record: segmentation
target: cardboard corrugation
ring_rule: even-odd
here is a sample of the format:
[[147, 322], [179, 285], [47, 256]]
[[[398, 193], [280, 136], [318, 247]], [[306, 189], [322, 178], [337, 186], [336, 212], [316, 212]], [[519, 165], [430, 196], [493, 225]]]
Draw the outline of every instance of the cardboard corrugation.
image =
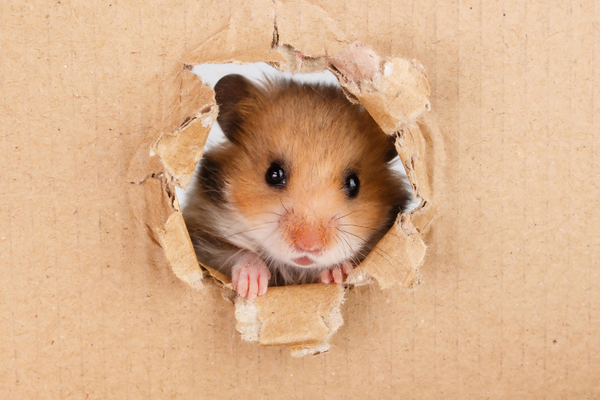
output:
[[[599, 396], [600, 346], [600, 274], [596, 260], [600, 246], [598, 211], [597, 155], [600, 108], [596, 96], [599, 71], [598, 8], [592, 0], [578, 3], [416, 2], [312, 2], [305, 15], [306, 2], [234, 2], [225, 6], [204, 2], [80, 3], [0, 2], [0, 167], [0, 243], [1, 287], [0, 394], [1, 398], [267, 398], [594, 398]], [[233, 307], [222, 299], [222, 289], [209, 282], [198, 292], [174, 275], [155, 232], [172, 214], [161, 212], [174, 201], [165, 191], [158, 157], [138, 161], [138, 174], [130, 175], [135, 154], [144, 142], [148, 151], [160, 132], [173, 131], [184, 119], [168, 117], [179, 98], [186, 56], [233, 21], [236, 13], [248, 14], [243, 27], [248, 47], [257, 48], [262, 57], [278, 57], [254, 33], [274, 38], [271, 21], [280, 5], [295, 7], [287, 26], [310, 30], [305, 18], [317, 11], [329, 17], [349, 42], [362, 41], [380, 55], [420, 60], [426, 71], [440, 135], [420, 124], [422, 139], [443, 151], [425, 153], [426, 176], [434, 201], [411, 215], [411, 223], [420, 231], [427, 248], [420, 286], [414, 291], [380, 290], [374, 285], [350, 288], [343, 305], [344, 325], [330, 341], [332, 351], [313, 357], [291, 358], [286, 350], [243, 342], [235, 330]], [[278, 32], [287, 24], [277, 18]]]

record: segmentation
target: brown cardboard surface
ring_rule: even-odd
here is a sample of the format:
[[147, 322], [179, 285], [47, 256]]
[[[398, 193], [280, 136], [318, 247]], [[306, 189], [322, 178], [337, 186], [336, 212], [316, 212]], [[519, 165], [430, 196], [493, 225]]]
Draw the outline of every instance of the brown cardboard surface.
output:
[[[116, 2], [16, 2], [0, 2], [0, 166], [0, 254], [1, 276], [0, 397], [5, 398], [293, 398], [594, 398], [600, 396], [600, 273], [597, 261], [600, 242], [598, 159], [599, 106], [597, 93], [599, 48], [597, 25], [599, 9], [592, 0], [577, 3], [487, 2], [312, 2], [309, 10], [303, 2], [234, 2], [227, 5], [187, 1], [131, 3]], [[411, 223], [421, 232], [427, 251], [420, 284], [414, 291], [380, 290], [376, 285], [353, 287], [342, 306], [344, 325], [331, 340], [330, 352], [294, 360], [286, 350], [243, 342], [235, 330], [234, 307], [222, 299], [222, 289], [209, 283], [199, 292], [174, 276], [156, 231], [172, 214], [161, 212], [175, 203], [165, 191], [165, 177], [157, 160], [134, 158], [143, 143], [150, 148], [161, 132], [172, 131], [183, 121], [170, 113], [188, 103], [180, 90], [186, 57], [236, 20], [236, 13], [246, 14], [240, 49], [252, 48], [261, 55], [279, 57], [254, 32], [273, 38], [272, 19], [280, 32], [309, 30], [315, 10], [331, 19], [347, 44], [360, 40], [381, 56], [419, 60], [427, 73], [438, 130], [421, 124], [416, 142], [441, 150], [418, 154], [415, 163], [423, 161], [427, 171], [415, 169], [418, 182], [426, 181], [431, 201], [411, 216]], [[278, 6], [297, 9], [290, 22], [276, 17]]]

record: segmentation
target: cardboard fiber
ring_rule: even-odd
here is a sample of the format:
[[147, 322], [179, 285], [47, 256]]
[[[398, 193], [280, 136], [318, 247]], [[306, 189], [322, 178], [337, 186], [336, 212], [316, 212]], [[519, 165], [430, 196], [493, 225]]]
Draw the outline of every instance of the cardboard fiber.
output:
[[[0, 394], [2, 398], [305, 398], [599, 398], [600, 326], [598, 184], [598, 71], [597, 8], [592, 0], [577, 3], [405, 1], [355, 2], [236, 2], [218, 5], [201, 1], [166, 1], [131, 5], [121, 2], [0, 2], [0, 182], [0, 251], [1, 279]], [[336, 52], [359, 40], [383, 58], [417, 59], [424, 66], [431, 91], [430, 102], [437, 124], [420, 124], [418, 136], [405, 129], [398, 139], [415, 143], [407, 147], [421, 191], [430, 190], [427, 204], [410, 219], [427, 246], [420, 285], [414, 291], [379, 290], [378, 284], [348, 289], [343, 306], [344, 324], [330, 340], [332, 350], [314, 357], [292, 358], [287, 350], [243, 342], [235, 330], [233, 307], [222, 299], [223, 290], [204, 278], [200, 292], [176, 277], [160, 244], [159, 227], [164, 227], [176, 203], [168, 189], [171, 184], [158, 155], [135, 158], [142, 144], [146, 155], [161, 133], [175, 131], [186, 118], [171, 113], [193, 103], [185, 96], [187, 55], [246, 13], [237, 47], [282, 62], [260, 34], [273, 40], [275, 30], [266, 21], [276, 20], [281, 43], [307, 50], [297, 43], [338, 31], [347, 39]], [[319, 27], [311, 17], [325, 14], [333, 24]], [[420, 145], [433, 151], [412, 154]], [[293, 10], [279, 18], [278, 9]], [[317, 66], [309, 59], [301, 65]]]

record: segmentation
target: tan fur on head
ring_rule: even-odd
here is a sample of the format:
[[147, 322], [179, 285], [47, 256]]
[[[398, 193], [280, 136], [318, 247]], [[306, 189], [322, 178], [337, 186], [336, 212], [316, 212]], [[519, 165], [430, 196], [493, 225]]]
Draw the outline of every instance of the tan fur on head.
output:
[[[192, 230], [196, 229], [217, 237], [219, 241], [258, 253], [272, 269], [282, 271], [286, 268], [311, 270], [310, 276], [317, 276], [320, 271], [350, 260], [356, 263], [366, 255], [392, 224], [396, 215], [409, 199], [401, 180], [387, 165], [395, 154], [392, 139], [384, 134], [363, 107], [350, 103], [337, 87], [301, 84], [286, 80], [266, 81], [263, 86], [255, 86], [240, 76], [228, 76], [220, 87], [216, 86], [217, 100], [222, 110], [218, 120], [230, 141], [206, 154], [218, 172], [217, 188], [198, 187], [186, 208], [186, 219]], [[270, 186], [265, 179], [266, 172], [275, 161], [285, 170], [286, 181], [283, 187]], [[360, 186], [356, 197], [350, 197], [344, 183], [352, 172], [359, 178]], [[306, 255], [311, 252], [315, 263], [305, 268], [293, 263], [292, 259]], [[194, 204], [203, 211], [192, 217]], [[220, 191], [221, 197], [210, 196], [210, 190]], [[199, 249], [199, 257], [205, 257], [207, 252]], [[210, 216], [211, 213], [221, 213], [220, 217]], [[211, 183], [212, 175], [204, 180]], [[206, 239], [198, 241], [205, 245]]]

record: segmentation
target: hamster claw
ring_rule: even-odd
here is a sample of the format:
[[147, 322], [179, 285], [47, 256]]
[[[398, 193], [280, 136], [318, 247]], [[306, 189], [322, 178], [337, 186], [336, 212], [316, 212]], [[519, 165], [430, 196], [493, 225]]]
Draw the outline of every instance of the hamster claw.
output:
[[261, 259], [252, 253], [241, 258], [233, 269], [232, 274], [232, 284], [234, 289], [238, 292], [240, 296], [249, 300], [253, 300], [259, 296], [263, 295], [267, 292], [268, 284], [271, 274], [269, 270]]
[[330, 284], [328, 283], [334, 282], [337, 284], [342, 284], [348, 274], [352, 271], [353, 267], [351, 263], [347, 261], [340, 265], [334, 268], [325, 270], [321, 273], [320, 277], [320, 281], [325, 284]]

